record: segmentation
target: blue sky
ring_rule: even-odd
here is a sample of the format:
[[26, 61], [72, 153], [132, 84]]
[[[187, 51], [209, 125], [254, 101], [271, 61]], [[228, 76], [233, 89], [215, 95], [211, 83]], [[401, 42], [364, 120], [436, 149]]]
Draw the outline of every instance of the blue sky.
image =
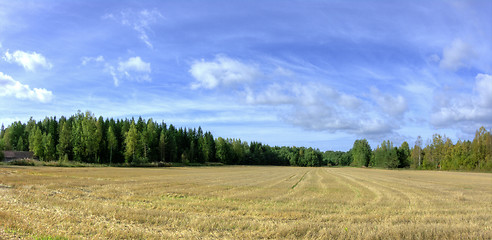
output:
[[217, 136], [239, 138], [246, 141], [260, 141], [270, 145], [311, 146], [326, 150], [349, 150], [356, 138], [367, 138], [373, 147], [387, 139], [399, 144], [406, 139], [412, 146], [418, 135], [428, 140], [435, 133], [444, 134], [454, 141], [473, 138], [475, 130], [482, 126], [492, 129], [492, 1], [330, 1], [14, 1], [0, 0], [0, 122], [7, 126], [14, 121], [27, 121], [30, 116], [40, 120], [47, 116], [70, 116], [78, 110], [89, 110], [98, 116], [121, 118], [141, 116], [181, 127], [201, 127]]

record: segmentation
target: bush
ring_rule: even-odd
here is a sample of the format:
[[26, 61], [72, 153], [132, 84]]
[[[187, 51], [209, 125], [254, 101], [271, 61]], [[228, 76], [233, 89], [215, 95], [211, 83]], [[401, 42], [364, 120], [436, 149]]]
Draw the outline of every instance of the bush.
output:
[[31, 159], [17, 159], [10, 162], [11, 165], [28, 166], [35, 166], [38, 161]]
[[158, 167], [171, 167], [172, 165], [172, 163], [164, 162], [158, 162]]

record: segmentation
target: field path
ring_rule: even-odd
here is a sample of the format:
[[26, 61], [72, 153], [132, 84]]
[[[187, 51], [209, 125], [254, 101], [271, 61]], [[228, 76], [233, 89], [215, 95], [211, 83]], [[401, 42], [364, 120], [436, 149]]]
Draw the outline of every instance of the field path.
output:
[[317, 168], [234, 166], [230, 167], [130, 168], [60, 168], [38, 167], [0, 167], [0, 239], [51, 239], [55, 238], [84, 239], [304, 239], [492, 239], [492, 173], [478, 173], [369, 169], [355, 168]]

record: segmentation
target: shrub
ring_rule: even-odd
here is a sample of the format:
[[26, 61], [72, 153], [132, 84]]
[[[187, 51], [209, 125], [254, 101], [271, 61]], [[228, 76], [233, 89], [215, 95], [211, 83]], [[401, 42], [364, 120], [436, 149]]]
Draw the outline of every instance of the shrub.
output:
[[11, 165], [28, 166], [35, 166], [37, 161], [32, 159], [17, 159], [10, 162]]

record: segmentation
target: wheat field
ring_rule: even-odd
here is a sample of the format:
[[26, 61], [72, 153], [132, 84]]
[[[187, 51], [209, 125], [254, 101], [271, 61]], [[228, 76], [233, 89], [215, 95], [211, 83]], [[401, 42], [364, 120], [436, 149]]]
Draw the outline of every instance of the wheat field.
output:
[[252, 167], [248, 166], [216, 167], [140, 168], [65, 168], [0, 166], [0, 239], [274, 239], [492, 239], [492, 173], [476, 173], [345, 168]]

